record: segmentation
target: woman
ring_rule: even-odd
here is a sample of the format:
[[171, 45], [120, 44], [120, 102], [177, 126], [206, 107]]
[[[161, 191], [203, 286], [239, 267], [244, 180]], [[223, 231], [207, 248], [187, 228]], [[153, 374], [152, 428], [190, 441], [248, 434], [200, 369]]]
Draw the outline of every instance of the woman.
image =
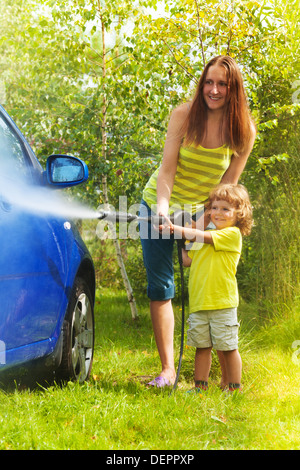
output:
[[[183, 103], [172, 112], [168, 128], [161, 167], [151, 176], [144, 190], [141, 213], [149, 212], [151, 207], [156, 206], [156, 213], [162, 216], [168, 216], [169, 210], [190, 205], [192, 214], [204, 205], [212, 188], [221, 182], [236, 184], [245, 166], [254, 143], [256, 132], [250, 113], [240, 71], [233, 58], [226, 56], [217, 56], [209, 61], [205, 67], [197, 87], [195, 95], [191, 103]], [[175, 294], [172, 260], [172, 254], [174, 239], [164, 239], [155, 237], [141, 228], [141, 239], [148, 282], [148, 296], [150, 300], [150, 309], [155, 338], [162, 366], [161, 373], [149, 384], [158, 387], [173, 384], [176, 376], [173, 351], [174, 318], [171, 300]], [[222, 383], [226, 382], [226, 371], [222, 367]]]

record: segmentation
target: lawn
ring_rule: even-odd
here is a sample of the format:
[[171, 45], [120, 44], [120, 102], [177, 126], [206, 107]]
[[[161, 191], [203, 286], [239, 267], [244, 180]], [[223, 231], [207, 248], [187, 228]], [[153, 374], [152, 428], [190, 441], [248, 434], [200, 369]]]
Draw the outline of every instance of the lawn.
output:
[[[139, 305], [139, 320], [133, 323], [125, 294], [104, 289], [97, 292], [96, 315], [96, 339], [94, 363], [90, 381], [82, 385], [69, 383], [63, 388], [56, 386], [31, 390], [0, 391], [0, 449], [83, 450], [200, 450], [295, 450], [300, 448], [300, 363], [291, 344], [296, 340], [300, 340], [299, 311], [290, 311], [287, 318], [277, 319], [275, 323], [266, 327], [258, 321], [259, 316], [253, 306], [242, 305], [239, 310], [242, 321], [240, 350], [243, 362], [243, 393], [228, 395], [219, 389], [219, 367], [214, 354], [209, 390], [201, 395], [195, 396], [186, 392], [192, 387], [194, 349], [185, 347], [178, 389], [172, 393], [168, 390], [148, 389], [144, 384], [159, 371], [159, 361], [152, 332], [147, 305]], [[178, 358], [180, 339], [180, 308], [176, 307], [177, 326], [176, 331], [176, 353]]]

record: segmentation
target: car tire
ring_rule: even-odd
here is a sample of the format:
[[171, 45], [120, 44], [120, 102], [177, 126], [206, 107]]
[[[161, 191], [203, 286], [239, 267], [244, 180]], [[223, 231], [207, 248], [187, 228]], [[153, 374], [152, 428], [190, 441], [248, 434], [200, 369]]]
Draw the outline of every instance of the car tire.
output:
[[94, 347], [94, 322], [93, 299], [86, 281], [78, 276], [75, 280], [62, 330], [63, 340], [61, 364], [56, 372], [56, 379], [59, 381], [75, 381], [81, 383], [89, 379], [92, 366]]

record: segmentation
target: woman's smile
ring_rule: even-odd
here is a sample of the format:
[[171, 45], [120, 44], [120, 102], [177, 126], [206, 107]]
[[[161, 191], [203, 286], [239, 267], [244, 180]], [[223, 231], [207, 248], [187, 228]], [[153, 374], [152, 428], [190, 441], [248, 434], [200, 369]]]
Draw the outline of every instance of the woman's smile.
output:
[[208, 70], [203, 89], [203, 96], [206, 103], [209, 109], [212, 110], [223, 108], [226, 102], [228, 87], [226, 72], [224, 67], [217, 65], [211, 66]]

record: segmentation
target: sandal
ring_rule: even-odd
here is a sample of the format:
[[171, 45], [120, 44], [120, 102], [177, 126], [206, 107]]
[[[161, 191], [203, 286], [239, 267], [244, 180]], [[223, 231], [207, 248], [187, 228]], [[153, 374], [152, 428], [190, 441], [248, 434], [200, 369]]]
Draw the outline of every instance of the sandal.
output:
[[158, 376], [148, 383], [147, 382], [147, 386], [150, 386], [159, 388], [168, 387], [172, 386], [171, 382], [166, 378], [161, 376]]

